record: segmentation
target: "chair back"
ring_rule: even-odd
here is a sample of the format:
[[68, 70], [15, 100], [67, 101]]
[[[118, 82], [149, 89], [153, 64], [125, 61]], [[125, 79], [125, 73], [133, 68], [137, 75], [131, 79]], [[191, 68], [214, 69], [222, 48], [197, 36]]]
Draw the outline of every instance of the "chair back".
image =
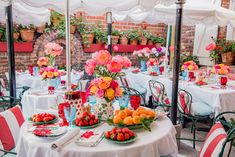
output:
[[177, 106], [179, 111], [184, 114], [187, 115], [191, 115], [191, 109], [192, 97], [190, 93], [184, 90], [180, 89], [178, 91], [178, 101]]
[[17, 105], [21, 105], [20, 102], [20, 100], [16, 98], [9, 96], [0, 96], [0, 107], [4, 109], [4, 110], [8, 109]]
[[123, 91], [123, 95], [128, 95], [130, 100], [134, 99], [138, 97], [143, 100], [142, 103], [145, 107], [146, 105], [144, 99], [145, 99], [143, 95], [136, 90], [132, 88], [126, 86], [122, 86], [120, 87]]
[[[221, 122], [217, 121], [212, 127], [209, 132], [203, 145], [199, 153], [199, 157], [228, 157], [230, 153], [231, 147], [231, 132], [227, 132], [229, 133], [227, 134]], [[234, 140], [234, 135], [235, 129], [233, 129], [233, 138]]]
[[24, 122], [24, 118], [21, 111], [20, 106], [16, 105], [18, 106], [16, 106], [5, 111], [4, 112], [0, 112], [0, 133], [0, 149], [6, 150], [9, 151], [14, 148], [17, 143], [19, 135], [20, 129], [20, 128]]
[[126, 77], [127, 76], [121, 76], [119, 77], [121, 82], [122, 86], [129, 87], [130, 87], [130, 86]]
[[153, 98], [153, 102], [154, 101], [157, 103], [162, 103], [165, 95], [165, 89], [164, 84], [163, 84], [160, 82], [154, 80], [150, 80], [149, 83], [149, 87]]

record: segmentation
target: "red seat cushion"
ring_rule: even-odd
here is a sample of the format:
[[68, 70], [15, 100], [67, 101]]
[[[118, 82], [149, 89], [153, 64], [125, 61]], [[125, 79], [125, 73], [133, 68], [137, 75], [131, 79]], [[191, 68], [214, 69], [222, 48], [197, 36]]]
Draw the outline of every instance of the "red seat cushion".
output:
[[10, 109], [0, 113], [0, 134], [0, 148], [1, 148], [8, 151], [14, 148], [17, 142], [19, 134], [20, 128], [24, 121], [24, 118], [21, 111], [20, 107], [18, 105]]

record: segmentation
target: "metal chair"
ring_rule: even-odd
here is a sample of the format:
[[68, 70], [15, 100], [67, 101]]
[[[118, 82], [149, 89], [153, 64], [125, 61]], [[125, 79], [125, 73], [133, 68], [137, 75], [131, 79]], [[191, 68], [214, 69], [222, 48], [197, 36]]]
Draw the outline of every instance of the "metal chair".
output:
[[165, 102], [165, 99], [168, 99], [165, 91], [165, 85], [160, 82], [154, 80], [150, 80], [149, 82], [149, 86], [152, 96], [152, 102], [154, 106], [152, 107], [154, 108], [159, 107], [159, 106], [163, 108], [166, 111], [168, 111], [171, 106], [169, 102], [169, 104]]
[[[202, 102], [192, 102], [192, 97], [190, 93], [184, 90], [180, 89], [179, 88], [178, 95], [178, 105], [177, 105], [181, 118], [183, 118], [185, 117], [191, 120], [192, 122], [191, 132], [193, 132], [193, 139], [185, 138], [179, 138], [182, 140], [189, 140], [193, 141], [193, 148], [195, 148], [195, 142], [197, 141], [201, 142], [204, 140], [197, 140], [195, 136], [196, 136], [196, 125], [198, 120], [206, 120], [210, 119], [210, 116], [213, 115], [213, 109], [208, 105]], [[212, 121], [211, 122], [212, 124]]]
[[9, 96], [0, 96], [0, 108], [3, 108], [1, 109], [6, 110], [17, 105], [21, 105], [20, 102], [20, 100], [16, 98]]

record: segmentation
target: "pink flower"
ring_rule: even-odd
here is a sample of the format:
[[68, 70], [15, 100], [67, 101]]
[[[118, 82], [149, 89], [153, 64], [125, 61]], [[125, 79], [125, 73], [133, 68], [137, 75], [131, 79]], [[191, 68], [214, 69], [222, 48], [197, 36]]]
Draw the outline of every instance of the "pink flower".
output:
[[47, 43], [45, 46], [45, 50], [46, 48], [45, 52], [47, 55], [51, 55], [55, 57], [56, 56], [62, 55], [61, 54], [63, 49], [64, 48], [59, 45], [60, 44], [52, 43]]
[[115, 80], [112, 81], [110, 86], [112, 87], [110, 88], [116, 89], [114, 88], [118, 87], [118, 82]]
[[124, 59], [121, 55], [117, 55], [112, 58], [112, 59], [119, 62], [119, 63], [123, 65], [124, 63]]
[[98, 83], [102, 80], [100, 78], [96, 78], [92, 80], [91, 85], [98, 85]]
[[99, 98], [103, 98], [104, 96], [104, 91], [102, 89], [98, 89], [96, 93], [96, 96]]
[[210, 44], [206, 46], [206, 50], [209, 51], [211, 51], [215, 49], [216, 48], [216, 44], [212, 43], [210, 43]]
[[114, 51], [118, 51], [119, 50], [118, 46], [115, 45], [113, 48]]
[[123, 56], [124, 63], [123, 61], [123, 65], [126, 69], [127, 68], [131, 67], [132, 62], [128, 59], [130, 58], [128, 58], [125, 56], [124, 58]]
[[116, 72], [121, 72], [122, 68], [122, 64], [119, 64], [121, 63], [115, 60], [110, 60], [112, 61], [109, 61], [107, 65], [107, 69], [111, 72], [115, 73]]
[[95, 53], [93, 57], [95, 57], [92, 59], [95, 59], [97, 63], [97, 64], [101, 65], [105, 65], [111, 60], [111, 56], [109, 52], [106, 50], [100, 50], [99, 52]]
[[94, 59], [90, 59], [86, 61], [85, 70], [89, 75], [92, 75], [94, 72], [96, 65], [96, 61]]
[[89, 66], [85, 65], [85, 70], [87, 74], [88, 72], [88, 75], [92, 75], [94, 72], [94, 68]]

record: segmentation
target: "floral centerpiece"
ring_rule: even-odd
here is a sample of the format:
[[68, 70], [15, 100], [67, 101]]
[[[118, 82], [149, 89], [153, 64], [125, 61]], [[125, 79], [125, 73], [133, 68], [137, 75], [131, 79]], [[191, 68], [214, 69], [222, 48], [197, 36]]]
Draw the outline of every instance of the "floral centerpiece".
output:
[[231, 70], [230, 67], [224, 64], [216, 64], [216, 66], [215, 64], [211, 70], [211, 73], [215, 74], [224, 75], [228, 75], [226, 74], [230, 73]]
[[40, 67], [44, 67], [48, 65], [48, 58], [46, 57], [40, 57], [37, 62], [38, 66]]
[[43, 67], [40, 72], [41, 77], [42, 75], [43, 80], [45, 80], [49, 79], [49, 86], [54, 86], [55, 88], [58, 87], [58, 86], [60, 82], [57, 78], [60, 78], [60, 74], [58, 70], [56, 70], [58, 69], [51, 66], [47, 66], [49, 67]]
[[121, 71], [123, 67], [126, 68], [130, 67], [131, 63], [128, 58], [120, 56], [116, 56], [112, 57], [108, 51], [104, 50], [101, 50], [93, 54], [92, 59], [90, 59], [86, 61], [85, 70], [89, 75], [91, 75], [95, 74], [97, 78], [93, 80], [87, 90], [87, 94], [90, 95], [95, 95], [97, 99], [97, 103], [95, 106], [95, 114], [102, 119], [107, 119], [113, 116], [113, 111], [112, 100], [116, 97], [121, 97], [122, 95], [122, 91], [118, 84], [119, 83], [115, 80], [121, 75]]
[[194, 72], [192, 71], [197, 70], [199, 69], [197, 64], [193, 61], [191, 60], [192, 61], [188, 61], [184, 62], [182, 66], [181, 67], [182, 72], [183, 80], [187, 80], [189, 79], [190, 81], [195, 80], [196, 77], [194, 76]]
[[140, 50], [132, 52], [134, 53], [132, 54], [136, 57], [137, 57], [140, 62], [141, 70], [142, 71], [146, 71], [147, 69], [146, 61], [150, 58], [151, 52], [151, 50], [147, 47]]
[[159, 71], [159, 65], [158, 67], [159, 63], [159, 62], [157, 58], [150, 58], [147, 62], [148, 72], [152, 75], [158, 75]]

